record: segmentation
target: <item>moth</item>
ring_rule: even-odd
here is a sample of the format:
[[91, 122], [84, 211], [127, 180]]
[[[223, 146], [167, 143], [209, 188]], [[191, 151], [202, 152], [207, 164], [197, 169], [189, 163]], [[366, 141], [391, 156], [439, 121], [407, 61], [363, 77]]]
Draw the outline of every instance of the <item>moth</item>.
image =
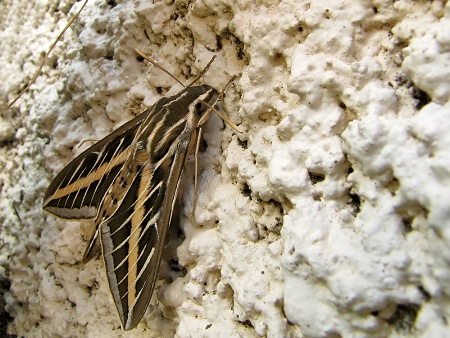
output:
[[201, 126], [207, 119], [220, 95], [209, 85], [187, 86], [174, 96], [162, 98], [151, 107], [98, 142], [78, 156], [53, 179], [45, 194], [43, 209], [65, 220], [93, 220], [94, 226], [83, 260], [88, 260], [94, 256], [100, 242], [110, 288], [124, 330], [130, 330], [140, 322], [148, 306], [157, 278], [167, 230], [170, 223], [181, 175], [186, 159], [194, 148], [201, 134]]

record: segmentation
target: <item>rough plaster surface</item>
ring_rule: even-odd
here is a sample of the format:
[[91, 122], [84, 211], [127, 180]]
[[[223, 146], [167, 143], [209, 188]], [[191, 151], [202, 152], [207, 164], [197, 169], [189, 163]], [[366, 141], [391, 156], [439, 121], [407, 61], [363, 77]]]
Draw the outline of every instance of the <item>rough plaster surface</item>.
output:
[[[0, 276], [6, 312], [13, 318], [8, 332], [26, 336], [151, 337], [407, 337], [444, 337], [450, 329], [450, 5], [443, 1], [251, 1], [91, 1], [57, 47], [36, 85], [11, 109], [0, 118]], [[239, 136], [215, 116], [208, 122], [205, 137], [206, 149], [199, 157], [201, 171], [195, 225], [189, 221], [193, 196], [192, 159], [187, 163], [177, 211], [151, 306], [137, 329], [123, 333], [110, 295], [101, 259], [80, 265], [90, 224], [64, 222], [42, 212], [42, 197], [52, 177], [87, 146], [84, 139], [101, 138], [164, 95], [180, 89], [172, 79], [137, 58], [131, 48], [144, 50], [183, 81], [191, 80], [213, 55], [219, 56], [201, 81], [220, 90], [232, 75], [241, 74], [228, 91], [222, 108], [245, 131]], [[70, 0], [32, 2], [0, 1], [1, 106], [24, 87], [56, 35], [81, 4]]]

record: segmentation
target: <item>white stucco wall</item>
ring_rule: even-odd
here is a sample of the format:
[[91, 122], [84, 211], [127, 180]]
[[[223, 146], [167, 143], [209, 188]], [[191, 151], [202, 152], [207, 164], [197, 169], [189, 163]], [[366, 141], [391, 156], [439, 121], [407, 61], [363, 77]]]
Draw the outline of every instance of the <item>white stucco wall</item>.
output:
[[[3, 292], [7, 310], [14, 319], [9, 325], [9, 332], [24, 336], [153, 337], [342, 337], [444, 337], [450, 330], [450, 7], [445, 1], [367, 1], [347, 0], [325, 1], [168, 1], [92, 0], [58, 45], [35, 85], [15, 106], [0, 117], [0, 279], [12, 283]], [[215, 116], [208, 121], [205, 137], [207, 148], [199, 157], [201, 171], [195, 225], [189, 221], [193, 195], [193, 160], [187, 162], [177, 214], [151, 306], [137, 328], [124, 334], [110, 294], [101, 259], [79, 265], [86, 243], [89, 224], [65, 222], [42, 212], [42, 198], [51, 178], [88, 145], [84, 140], [103, 137], [167, 93], [175, 93], [180, 87], [171, 79], [135, 56], [133, 48], [141, 49], [187, 83], [215, 55], [219, 56], [201, 81], [220, 90], [233, 74], [240, 75], [227, 93], [223, 109], [244, 132], [239, 136]], [[81, 1], [0, 1], [0, 102], [2, 107], [27, 84], [43, 55]], [[170, 269], [176, 256], [181, 270]]]

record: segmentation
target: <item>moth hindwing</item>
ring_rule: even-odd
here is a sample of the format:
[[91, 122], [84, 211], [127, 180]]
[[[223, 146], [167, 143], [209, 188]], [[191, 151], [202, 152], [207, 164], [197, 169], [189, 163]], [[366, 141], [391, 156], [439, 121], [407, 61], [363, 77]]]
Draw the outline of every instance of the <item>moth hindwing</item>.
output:
[[149, 303], [156, 281], [166, 234], [171, 218], [180, 178], [185, 161], [197, 141], [199, 122], [202, 117], [210, 111], [210, 106], [214, 105], [217, 94], [210, 86], [203, 85], [186, 88], [174, 96], [161, 98], [157, 103], [97, 143], [77, 157], [56, 176], [47, 189], [44, 200], [44, 209], [61, 218], [72, 220], [94, 220], [93, 234], [83, 259], [89, 259], [97, 239], [100, 241], [110, 287], [124, 330], [132, 329], [140, 322]]

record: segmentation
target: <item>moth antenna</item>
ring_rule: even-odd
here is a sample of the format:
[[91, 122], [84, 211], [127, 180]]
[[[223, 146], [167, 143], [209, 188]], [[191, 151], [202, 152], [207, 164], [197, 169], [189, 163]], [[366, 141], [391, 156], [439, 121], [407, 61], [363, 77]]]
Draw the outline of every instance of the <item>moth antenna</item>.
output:
[[[170, 72], [160, 65], [150, 57], [138, 49], [134, 47], [134, 51], [140, 56], [161, 70], [167, 74], [175, 80], [185, 88], [191, 87], [200, 78], [205, 74], [216, 57], [216, 55], [213, 56], [208, 63], [197, 77], [186, 86], [172, 74]], [[206, 102], [202, 101], [209, 109], [213, 111], [226, 123], [233, 129], [241, 134], [242, 132], [237, 125], [233, 123], [230, 119], [221, 113], [213, 107], [224, 95], [224, 93], [237, 76], [233, 75], [217, 98], [213, 105], [211, 105]], [[206, 121], [209, 116], [208, 114], [204, 114], [198, 125], [200, 126]]]
[[66, 31], [76, 19], [79, 15], [87, 3], [88, 0], [85, 0], [85, 1], [78, 12], [75, 15], [66, 25], [62, 31], [59, 34], [49, 49], [44, 56], [44, 57], [39, 66], [39, 67], [34, 76], [30, 82], [25, 88], [13, 101], [9, 103], [5, 109], [1, 111], [1, 115], [5, 112], [11, 107], [20, 99], [22, 95], [28, 91], [32, 84], [36, 81], [50, 54], [58, 42]]
[[194, 80], [190, 82], [187, 86], [185, 85], [172, 74], [170, 72], [160, 65], [154, 60], [141, 51], [135, 48], [134, 47], [134, 51], [140, 56], [161, 70], [167, 74], [180, 84], [185, 88], [186, 88], [190, 87], [202, 77], [209, 68], [212, 63], [215, 60], [216, 56], [215, 54], [204, 68], [200, 74], [196, 76]]
[[192, 81], [191, 81], [187, 87], [190, 87], [202, 77], [206, 72], [209, 68], [213, 61], [215, 60], [216, 56], [217, 55], [213, 55], [213, 56], [206, 66], [204, 68], [200, 74]]
[[[215, 110], [214, 106], [217, 102], [223, 98], [225, 92], [236, 77], [236, 75], [233, 75], [221, 92], [218, 96], [214, 103], [214, 104], [211, 105], [206, 102], [202, 101], [202, 103], [206, 105], [206, 106], [217, 114], [224, 122], [228, 124], [231, 128], [240, 133], [242, 133], [242, 132], [237, 125], [233, 123], [230, 119], [216, 109]], [[207, 116], [209, 114], [204, 114], [200, 120], [199, 119], [198, 125], [201, 126], [207, 119], [206, 115]]]
[[186, 88], [186, 86], [172, 74], [167, 70], [151, 58], [141, 51], [135, 48], [134, 47], [134, 51], [140, 56], [158, 68], [167, 74], [175, 80], [184, 87]]

